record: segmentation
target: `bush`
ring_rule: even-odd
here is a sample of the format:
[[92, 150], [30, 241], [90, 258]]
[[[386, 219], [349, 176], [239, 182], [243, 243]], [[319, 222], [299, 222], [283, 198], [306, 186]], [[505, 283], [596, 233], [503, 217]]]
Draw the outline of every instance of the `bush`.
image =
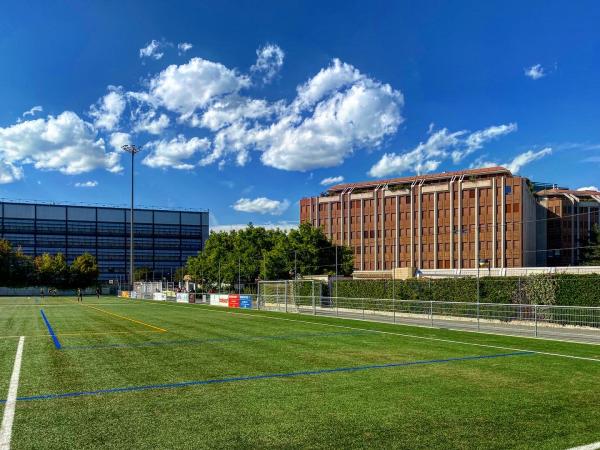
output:
[[[496, 303], [549, 304], [573, 306], [600, 306], [600, 274], [581, 275], [569, 274], [548, 275], [547, 274], [520, 277], [481, 277], [479, 285], [481, 303]], [[349, 280], [339, 281], [333, 284], [333, 296], [352, 298], [385, 299], [464, 302], [477, 302], [477, 279], [473, 277], [460, 278], [393, 280]]]

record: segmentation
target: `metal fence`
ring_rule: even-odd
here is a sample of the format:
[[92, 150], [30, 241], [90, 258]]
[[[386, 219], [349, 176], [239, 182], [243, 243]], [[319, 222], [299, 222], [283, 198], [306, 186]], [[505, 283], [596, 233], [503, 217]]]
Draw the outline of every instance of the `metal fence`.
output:
[[281, 294], [270, 294], [262, 293], [255, 297], [254, 309], [338, 317], [403, 324], [523, 336], [531, 336], [590, 343], [600, 343], [600, 307], [554, 306], [542, 305], [481, 303], [360, 298], [290, 295], [288, 291]]

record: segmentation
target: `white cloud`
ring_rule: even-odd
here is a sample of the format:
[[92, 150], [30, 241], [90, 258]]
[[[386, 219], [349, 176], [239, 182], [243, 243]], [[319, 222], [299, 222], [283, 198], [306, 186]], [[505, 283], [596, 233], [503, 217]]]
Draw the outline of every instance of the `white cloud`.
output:
[[94, 118], [94, 127], [110, 131], [116, 129], [126, 106], [125, 98], [121, 87], [109, 86], [107, 91], [110, 91], [95, 104], [90, 106], [90, 116]]
[[144, 58], [151, 58], [157, 60], [161, 59], [164, 55], [164, 52], [162, 50], [166, 44], [164, 42], [155, 40], [154, 39], [144, 47], [140, 48], [139, 53], [139, 57], [143, 59]]
[[511, 161], [504, 166], [508, 169], [514, 174], [519, 173], [520, 169], [524, 166], [532, 162], [552, 153], [552, 149], [548, 147], [543, 149], [536, 152], [532, 150], [530, 150], [518, 155]]
[[44, 119], [38, 119], [26, 121], [4, 128], [0, 128], [0, 158], [3, 162], [19, 167], [25, 164], [33, 164], [35, 168], [43, 170], [57, 170], [65, 174], [77, 174], [91, 171], [97, 169], [105, 169], [115, 173], [123, 169], [119, 164], [120, 156], [117, 152], [106, 152], [104, 140], [99, 138], [93, 125], [83, 120], [76, 114], [68, 110], [55, 117], [51, 115]]
[[526, 76], [534, 80], [540, 79], [546, 75], [544, 68], [540, 64], [536, 64], [532, 66], [524, 69], [524, 72]]
[[41, 112], [43, 111], [43, 107], [38, 105], [39, 106], [33, 106], [30, 110], [26, 111], [22, 114], [22, 117], [32, 116], [33, 117], [37, 112]]
[[120, 132], [111, 133], [109, 142], [112, 148], [120, 152], [123, 146], [131, 143], [131, 138], [128, 133]]
[[192, 49], [193, 45], [190, 43], [184, 42], [177, 44], [179, 55], [181, 55]]
[[145, 165], [155, 168], [171, 168], [185, 170], [193, 169], [198, 163], [187, 161], [199, 152], [210, 148], [210, 140], [203, 138], [193, 137], [187, 141], [183, 135], [179, 135], [169, 141], [165, 140], [153, 141], [144, 146], [150, 150], [150, 154], [145, 157], [142, 162]]
[[22, 168], [14, 165], [8, 162], [0, 160], [0, 184], [6, 184], [11, 183], [15, 181], [21, 180], [23, 177], [23, 172]]
[[237, 211], [251, 213], [279, 215], [288, 209], [289, 205], [289, 200], [284, 200], [282, 201], [269, 199], [265, 197], [259, 197], [254, 199], [244, 198], [240, 198], [232, 207]]
[[516, 131], [518, 127], [516, 123], [510, 123], [501, 125], [488, 127], [488, 128], [471, 133], [466, 139], [464, 148], [454, 150], [452, 153], [452, 158], [454, 163], [458, 163], [465, 157], [477, 150], [481, 149], [485, 143], [486, 143], [497, 138]]
[[133, 124], [133, 131], [138, 133], [141, 132], [146, 132], [151, 134], [158, 135], [162, 133], [170, 124], [170, 120], [166, 114], [162, 114], [158, 115], [155, 110], [150, 110], [146, 112], [139, 114], [138, 120]]
[[[133, 131], [151, 131], [144, 126], [148, 117], [157, 117], [161, 108], [176, 113], [180, 124], [207, 129], [212, 132], [213, 146], [201, 160], [200, 165], [216, 164], [221, 168], [232, 159], [239, 166], [246, 165], [251, 158], [250, 151], [260, 152], [263, 164], [280, 169], [304, 171], [316, 168], [337, 166], [357, 150], [378, 148], [388, 136], [394, 134], [404, 119], [401, 115], [404, 100], [401, 92], [362, 74], [352, 66], [336, 59], [304, 84], [298, 86], [296, 98], [290, 102], [282, 100], [272, 102], [243, 95], [243, 91], [252, 85], [249, 77], [221, 64], [193, 57], [188, 63], [170, 66], [149, 80], [147, 91], [126, 93], [129, 100], [139, 106], [132, 111]], [[261, 48], [258, 55], [279, 53], [273, 48]], [[168, 115], [160, 122], [151, 124], [160, 125], [154, 132], [159, 133], [167, 123]]]
[[216, 131], [224, 127], [241, 120], [250, 120], [268, 117], [278, 112], [279, 104], [270, 105], [266, 100], [245, 98], [238, 95], [230, 95], [214, 102], [206, 111], [199, 120], [193, 120], [193, 125], [205, 127], [212, 131]]
[[262, 76], [262, 80], [264, 84], [271, 82], [277, 74], [283, 65], [285, 54], [281, 48], [274, 44], [268, 44], [262, 47], [261, 47], [256, 50], [257, 58], [256, 63], [251, 67], [251, 71]]
[[480, 157], [470, 164], [470, 168], [484, 168], [488, 167], [501, 166], [506, 168], [515, 174], [519, 172], [521, 168], [530, 163], [552, 153], [552, 148], [548, 147], [536, 152], [532, 150], [527, 151], [518, 155], [511, 161], [500, 163], [496, 161], [490, 161], [485, 159], [485, 157]]
[[[367, 76], [353, 66], [336, 59], [296, 89], [298, 95], [292, 100], [268, 100], [249, 96], [245, 91], [252, 87], [251, 77], [218, 63], [194, 57], [185, 64], [170, 66], [151, 77], [138, 92], [126, 91], [121, 87], [109, 86], [106, 94], [90, 107], [89, 114], [94, 123], [85, 122], [74, 113], [67, 112], [47, 120], [20, 123], [2, 130], [29, 130], [35, 122], [37, 128], [52, 127], [60, 117], [66, 127], [77, 129], [76, 144], [69, 146], [67, 137], [57, 145], [51, 140], [38, 147], [41, 151], [34, 152], [25, 145], [10, 141], [12, 146], [29, 149], [25, 152], [0, 148], [1, 155], [14, 153], [8, 161], [16, 167], [30, 163], [39, 168], [60, 170], [66, 173], [80, 173], [99, 167], [120, 171], [119, 152], [107, 152], [106, 145], [116, 149], [130, 141], [130, 134], [137, 133], [161, 134], [176, 121], [179, 125], [203, 128], [209, 131], [208, 139], [186, 139], [180, 136], [174, 139], [154, 141], [149, 144], [151, 152], [144, 160], [148, 166], [186, 168], [215, 163], [220, 168], [231, 161], [242, 167], [251, 160], [251, 152], [259, 153], [262, 164], [280, 169], [302, 171], [339, 165], [358, 150], [370, 150], [381, 146], [387, 138], [395, 133], [404, 119], [401, 114], [404, 103], [402, 92]], [[279, 47], [270, 43], [257, 51], [257, 62], [250, 71], [271, 78], [282, 65], [285, 55]], [[154, 40], [139, 52], [142, 58], [157, 58], [163, 48], [174, 45], [168, 42]], [[202, 153], [198, 161], [188, 161], [195, 153]], [[185, 43], [180, 43], [179, 50], [190, 50]], [[128, 120], [124, 116], [126, 110], [131, 111]], [[75, 158], [81, 152], [87, 156]]]
[[[334, 59], [331, 67], [323, 70], [312, 79], [298, 88], [298, 96], [290, 103], [278, 102], [270, 105], [260, 101], [244, 99], [237, 101], [238, 107], [210, 108], [203, 120], [204, 125], [218, 130], [211, 153], [203, 159], [202, 164], [223, 163], [229, 154], [234, 154], [237, 165], [244, 165], [249, 159], [249, 151], [253, 149], [262, 152], [261, 157], [263, 164], [280, 169], [304, 171], [316, 168], [337, 166], [357, 150], [375, 148], [382, 144], [384, 139], [395, 132], [402, 121], [401, 110], [403, 103], [403, 95], [387, 85], [363, 76], [351, 66]], [[230, 125], [222, 126], [230, 121]]]
[[483, 156], [478, 158], [469, 165], [469, 169], [485, 168], [499, 166], [503, 166], [497, 162], [491, 161], [484, 159], [488, 156]]
[[401, 154], [391, 153], [386, 153], [368, 172], [369, 176], [376, 177], [383, 177], [395, 174], [400, 174], [407, 171], [413, 171], [419, 174], [424, 173], [431, 172], [437, 169], [443, 159], [447, 158], [450, 149], [459, 146], [466, 131], [460, 131], [451, 133], [445, 128], [430, 135], [426, 142], [421, 142], [412, 150]]
[[321, 180], [320, 185], [325, 186], [336, 184], [340, 183], [344, 181], [344, 177], [342, 176], [337, 176], [333, 177], [328, 177]]
[[266, 165], [280, 169], [306, 171], [314, 168], [331, 167], [339, 165], [356, 150], [362, 148], [375, 148], [382, 144], [385, 137], [394, 133], [403, 119], [400, 113], [403, 102], [402, 94], [389, 86], [370, 79], [362, 79], [344, 91], [336, 91], [329, 97], [317, 103], [311, 115], [305, 118], [297, 114], [291, 114], [283, 117], [277, 122], [266, 128], [251, 130], [251, 135], [257, 148], [262, 150], [261, 160]]
[[354, 83], [365, 77], [355, 68], [351, 65], [342, 62], [336, 58], [329, 67], [321, 69], [318, 73], [304, 84], [297, 88], [297, 97], [295, 104], [300, 107], [306, 107], [316, 103], [331, 93], [337, 91]]
[[98, 186], [98, 182], [94, 180], [90, 180], [92, 181], [79, 182], [75, 182], [75, 187], [86, 188], [92, 188]]
[[512, 123], [504, 125], [493, 126], [470, 133], [464, 130], [451, 132], [446, 128], [430, 133], [427, 141], [421, 142], [412, 150], [402, 153], [387, 153], [369, 170], [368, 175], [374, 177], [383, 177], [410, 171], [420, 174], [432, 172], [438, 169], [443, 160], [451, 158], [455, 163], [459, 162], [466, 156], [483, 147], [484, 144], [498, 137], [512, 132], [517, 129], [517, 125]]
[[414, 150], [404, 154], [386, 153], [376, 164], [372, 166], [368, 173], [369, 176], [378, 178], [388, 176], [394, 174], [400, 174], [406, 171], [413, 171], [418, 174], [421, 174], [435, 171], [442, 162], [439, 160], [424, 160], [419, 153]]
[[593, 185], [589, 185], [591, 186], [586, 186], [578, 188], [577, 190], [580, 191], [599, 191], [598, 187]]
[[[241, 89], [250, 85], [248, 76], [240, 75], [234, 70], [230, 69], [221, 64], [198, 58], [192, 58], [188, 63], [180, 65], [171, 65], [150, 80], [150, 90], [147, 99], [151, 102], [164, 107], [169, 110], [180, 114], [180, 119], [184, 121], [190, 118], [195, 111], [206, 107], [214, 100], [225, 95], [236, 93]], [[138, 99], [145, 96], [138, 95]]]

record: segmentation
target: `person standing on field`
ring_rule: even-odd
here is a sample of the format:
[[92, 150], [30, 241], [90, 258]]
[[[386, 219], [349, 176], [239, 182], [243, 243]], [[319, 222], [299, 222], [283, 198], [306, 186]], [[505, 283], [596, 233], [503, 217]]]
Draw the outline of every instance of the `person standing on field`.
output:
[[83, 300], [82, 296], [82, 292], [81, 288], [77, 288], [77, 296], [78, 302], [82, 302]]
[[98, 300], [100, 296], [100, 288], [97, 287], [96, 290], [96, 294]]

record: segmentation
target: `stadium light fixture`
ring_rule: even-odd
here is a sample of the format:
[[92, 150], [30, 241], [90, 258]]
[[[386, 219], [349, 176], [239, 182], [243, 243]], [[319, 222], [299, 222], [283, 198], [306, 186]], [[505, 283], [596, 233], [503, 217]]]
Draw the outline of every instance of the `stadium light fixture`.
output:
[[131, 287], [133, 290], [134, 280], [134, 156], [142, 150], [140, 148], [133, 144], [122, 145], [122, 150], [126, 152], [131, 154], [131, 194], [130, 217], [130, 281]]

